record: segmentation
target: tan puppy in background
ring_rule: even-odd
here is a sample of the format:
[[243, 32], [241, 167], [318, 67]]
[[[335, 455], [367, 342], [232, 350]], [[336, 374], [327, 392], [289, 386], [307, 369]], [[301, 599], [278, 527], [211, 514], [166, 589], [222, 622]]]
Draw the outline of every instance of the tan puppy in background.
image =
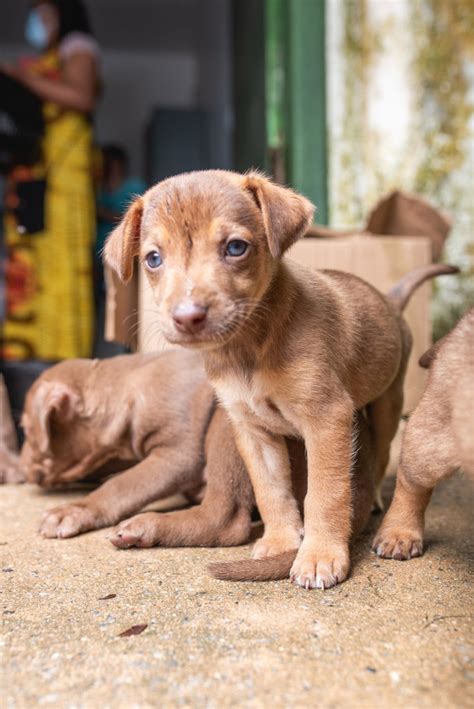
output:
[[28, 392], [22, 421], [26, 438], [21, 453], [21, 461], [29, 482], [36, 482], [46, 489], [93, 478], [107, 480], [82, 500], [46, 511], [39, 530], [46, 537], [66, 538], [91, 530], [112, 525], [139, 511], [148, 503], [179, 493], [199, 504], [194, 507], [165, 514], [150, 512], [130, 519], [116, 530], [111, 539], [116, 546], [141, 546], [234, 545], [248, 541], [254, 497], [245, 468], [236, 449], [230, 424], [225, 413], [216, 407], [213, 392], [207, 381], [200, 357], [191, 352], [175, 351], [157, 355], [126, 355], [104, 360], [66, 360], [43, 373]]
[[[256, 174], [241, 175], [222, 171], [188, 173], [163, 181], [135, 201], [106, 244], [105, 259], [125, 281], [132, 275], [134, 257], [139, 254], [157, 303], [157, 320], [168, 342], [202, 349], [207, 372], [218, 396], [233, 421], [238, 447], [249, 472], [266, 531], [254, 548], [254, 558], [261, 559], [299, 548], [290, 576], [301, 586], [326, 588], [346, 579], [349, 569], [349, 541], [351, 530], [351, 466], [354, 411], [367, 406], [369, 424], [374, 437], [376, 477], [381, 481], [389, 456], [390, 443], [397, 429], [402, 406], [403, 382], [412, 339], [401, 313], [410, 292], [427, 277], [453, 271], [448, 267], [434, 266], [418, 274], [401, 295], [398, 307], [358, 277], [335, 271], [310, 272], [281, 259], [282, 254], [304, 234], [312, 220], [314, 206], [303, 197]], [[302, 518], [292, 491], [289, 458], [284, 436], [298, 436], [304, 440], [308, 458], [308, 489], [304, 506], [304, 540]]]
[[420, 360], [420, 365], [429, 367], [428, 381], [422, 398], [409, 420], [405, 430], [394, 498], [373, 543], [373, 548], [379, 556], [401, 560], [422, 555], [423, 548], [424, 516], [434, 487], [440, 480], [451, 476], [460, 468], [474, 479], [474, 307], [466, 314], [449, 334], [437, 343]]

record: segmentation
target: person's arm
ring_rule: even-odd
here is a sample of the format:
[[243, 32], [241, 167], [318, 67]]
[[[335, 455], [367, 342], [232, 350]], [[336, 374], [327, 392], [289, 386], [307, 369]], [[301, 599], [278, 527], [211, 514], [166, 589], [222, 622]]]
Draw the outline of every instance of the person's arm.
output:
[[89, 53], [77, 52], [65, 60], [62, 69], [62, 75], [60, 80], [55, 80], [14, 67], [8, 66], [2, 66], [2, 70], [21, 82], [41, 99], [55, 103], [63, 108], [76, 110], [88, 113], [94, 108], [96, 100], [96, 58]]

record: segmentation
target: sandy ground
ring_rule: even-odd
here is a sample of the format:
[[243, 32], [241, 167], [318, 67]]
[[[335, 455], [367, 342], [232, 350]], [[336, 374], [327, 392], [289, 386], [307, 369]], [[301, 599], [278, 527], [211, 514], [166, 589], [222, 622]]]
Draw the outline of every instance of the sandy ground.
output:
[[[427, 528], [428, 547], [424, 557], [407, 562], [381, 561], [369, 552], [370, 532], [355, 546], [352, 577], [345, 583], [329, 591], [303, 591], [286, 581], [263, 584], [232, 584], [213, 580], [206, 575], [206, 562], [247, 554], [249, 549], [115, 550], [107, 540], [105, 530], [64, 541], [44, 540], [34, 533], [42, 510], [79, 494], [46, 494], [30, 486], [6, 486], [0, 490], [1, 516], [0, 544], [3, 615], [2, 705], [6, 707], [183, 707], [474, 707], [472, 559], [473, 484], [459, 476], [439, 487], [429, 510]], [[119, 637], [120, 632], [140, 623], [148, 626], [139, 636]], [[387, 479], [387, 495], [391, 492], [394, 480]]]

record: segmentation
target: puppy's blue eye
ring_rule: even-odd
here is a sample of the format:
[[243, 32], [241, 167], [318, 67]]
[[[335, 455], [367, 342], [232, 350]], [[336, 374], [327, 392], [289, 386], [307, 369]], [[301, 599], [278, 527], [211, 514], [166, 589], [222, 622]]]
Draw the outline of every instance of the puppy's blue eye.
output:
[[145, 261], [149, 269], [156, 269], [161, 266], [162, 262], [161, 256], [159, 252], [155, 250], [147, 254]]
[[230, 241], [229, 241], [226, 247], [225, 255], [232, 257], [238, 257], [243, 256], [246, 252], [248, 248], [248, 243], [242, 240], [235, 239]]

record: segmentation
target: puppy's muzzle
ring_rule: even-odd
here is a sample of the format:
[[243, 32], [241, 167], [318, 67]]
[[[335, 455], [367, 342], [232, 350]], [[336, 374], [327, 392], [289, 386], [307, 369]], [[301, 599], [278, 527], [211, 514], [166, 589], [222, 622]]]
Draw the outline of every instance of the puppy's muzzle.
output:
[[207, 317], [207, 307], [193, 302], [184, 302], [178, 304], [173, 310], [172, 315], [175, 326], [179, 332], [189, 334], [196, 334], [203, 330], [205, 326]]

